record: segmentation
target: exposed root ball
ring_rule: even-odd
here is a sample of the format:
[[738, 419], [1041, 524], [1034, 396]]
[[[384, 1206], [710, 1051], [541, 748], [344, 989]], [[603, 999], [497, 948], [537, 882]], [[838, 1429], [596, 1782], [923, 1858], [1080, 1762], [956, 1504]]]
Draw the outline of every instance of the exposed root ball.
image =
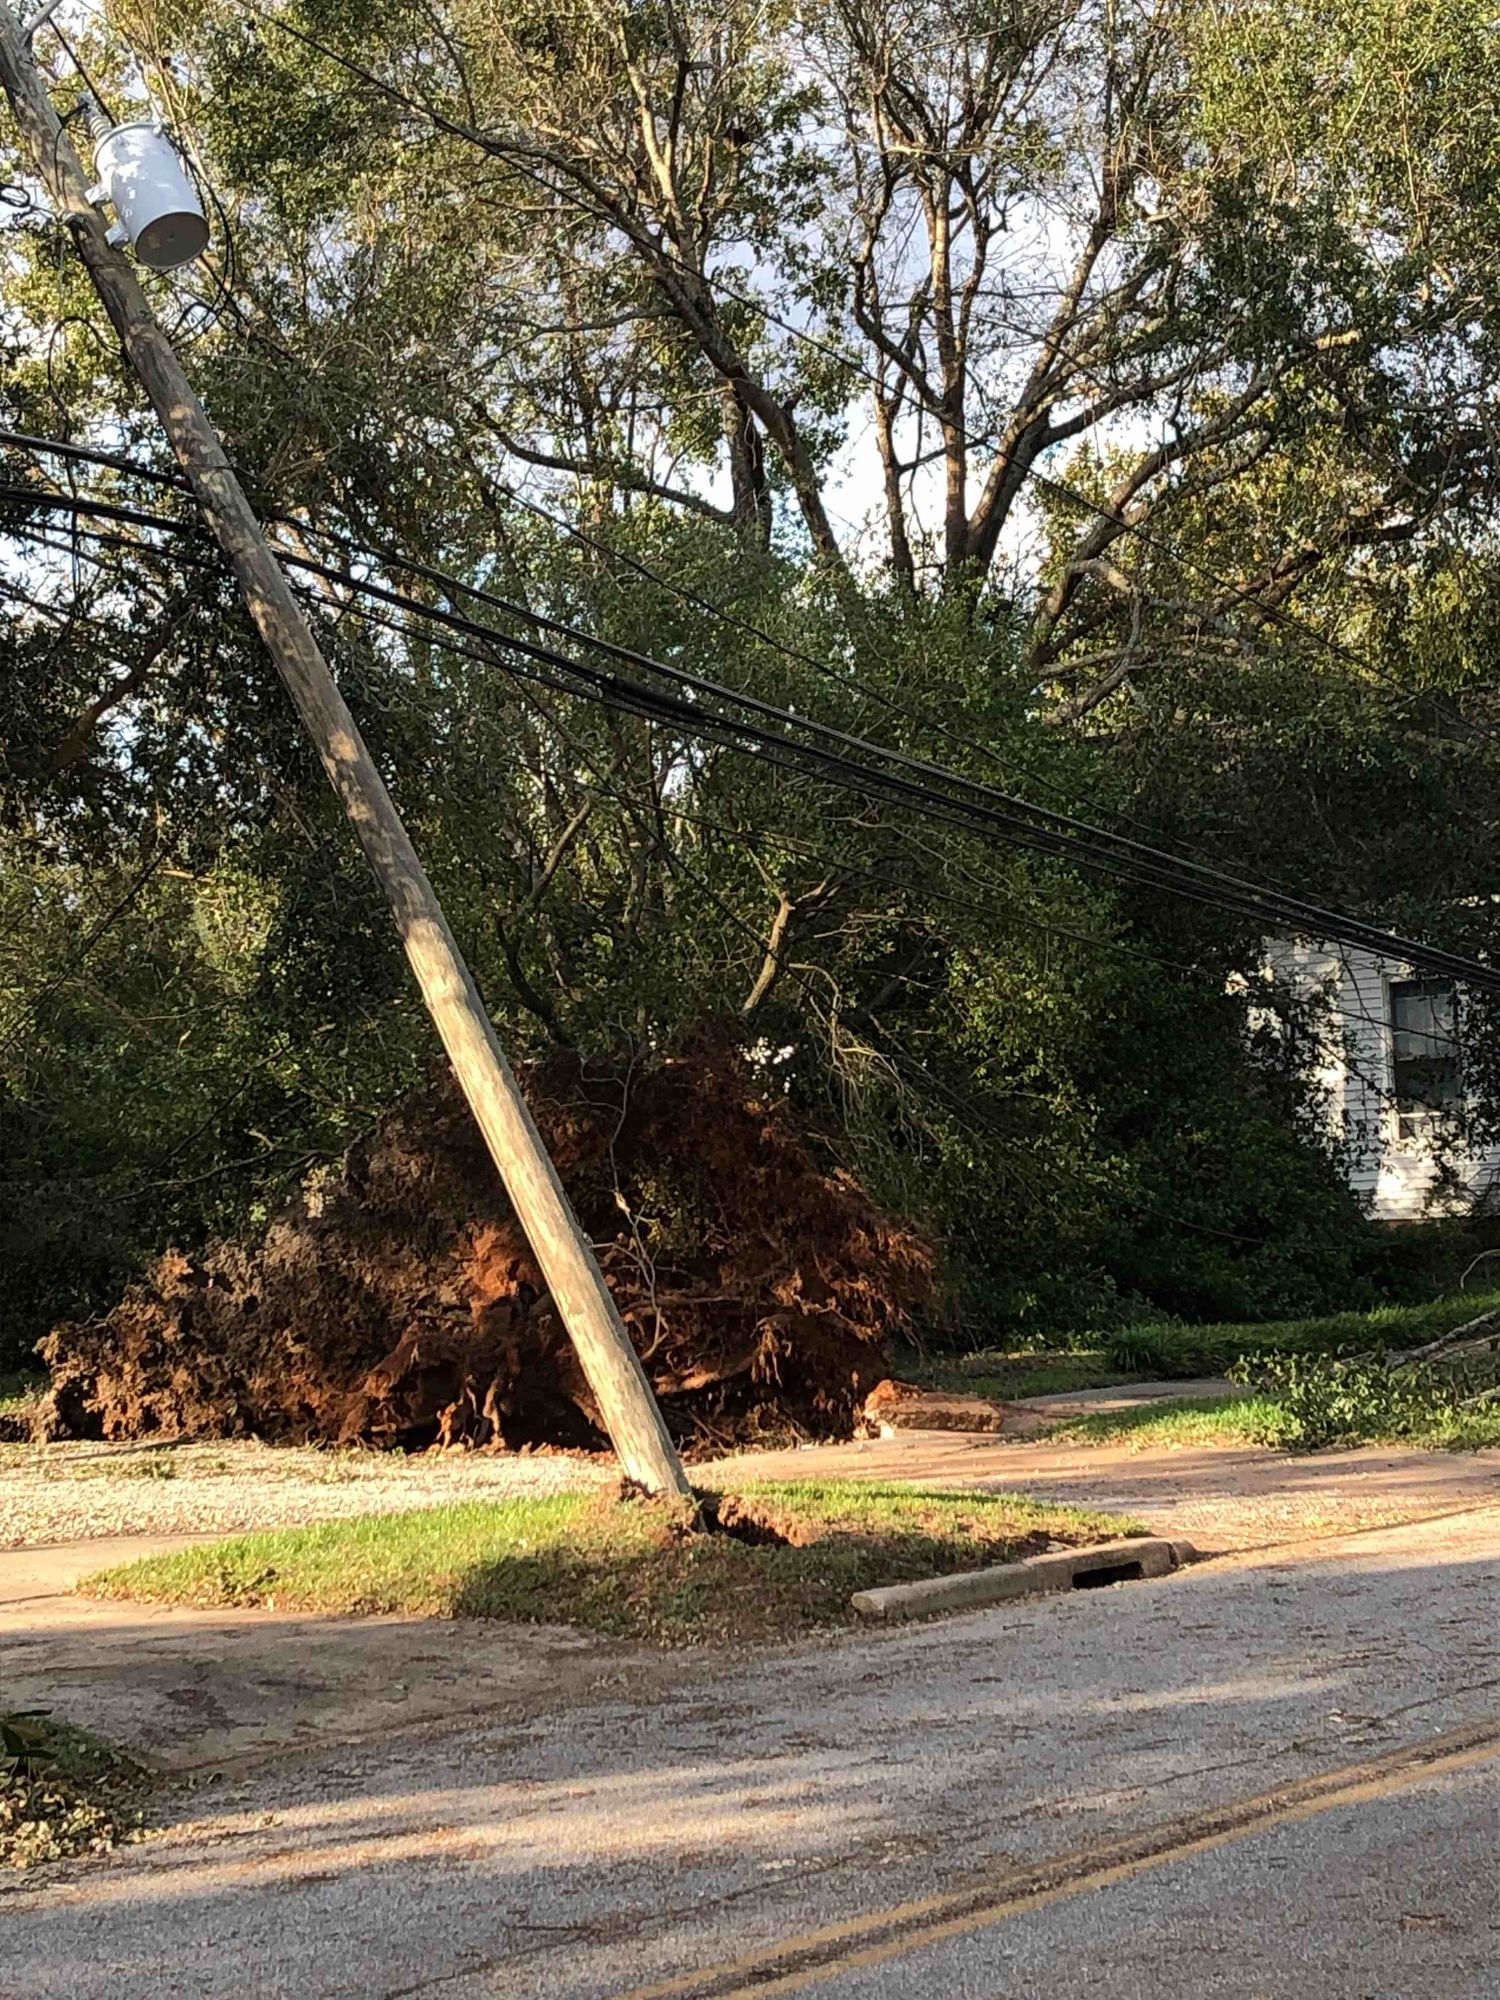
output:
[[[598, 1412], [489, 1160], [455, 1089], [445, 1081], [411, 1097], [333, 1168], [316, 1175], [257, 1243], [215, 1242], [196, 1258], [168, 1252], [103, 1320], [58, 1327], [39, 1348], [53, 1374], [43, 1422], [52, 1435], [239, 1436], [407, 1447], [434, 1443], [595, 1445], [601, 1441]], [[559, 1057], [527, 1082], [532, 1107], [673, 1429], [684, 1441], [718, 1445], [776, 1434], [847, 1435], [860, 1399], [886, 1370], [886, 1340], [931, 1298], [934, 1257], [922, 1238], [883, 1215], [847, 1175], [822, 1165], [785, 1104], [765, 1097], [735, 1055], [709, 1042], [622, 1080]]]

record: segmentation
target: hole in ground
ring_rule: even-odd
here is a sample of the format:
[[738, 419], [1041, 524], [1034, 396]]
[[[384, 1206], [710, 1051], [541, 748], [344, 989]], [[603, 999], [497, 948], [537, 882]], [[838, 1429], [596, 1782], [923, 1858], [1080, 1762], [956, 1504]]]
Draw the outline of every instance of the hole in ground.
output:
[[1131, 1561], [1085, 1569], [1074, 1573], [1072, 1580], [1072, 1589], [1103, 1588], [1117, 1583], [1142, 1579], [1144, 1574], [1140, 1561]]
[[793, 1537], [776, 1525], [762, 1512], [735, 1495], [705, 1492], [698, 1494], [703, 1522], [709, 1532], [723, 1534], [750, 1546], [794, 1546]]

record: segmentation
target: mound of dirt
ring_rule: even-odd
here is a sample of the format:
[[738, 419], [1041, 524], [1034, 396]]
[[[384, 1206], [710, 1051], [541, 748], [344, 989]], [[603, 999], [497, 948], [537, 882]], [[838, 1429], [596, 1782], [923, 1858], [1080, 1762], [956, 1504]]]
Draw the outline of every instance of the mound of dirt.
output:
[[[102, 1320], [59, 1326], [38, 1348], [53, 1375], [39, 1428], [52, 1436], [256, 1437], [407, 1448], [436, 1443], [595, 1446], [602, 1442], [598, 1411], [487, 1154], [455, 1087], [443, 1080], [409, 1099], [331, 1169], [322, 1170], [255, 1243], [216, 1242], [195, 1258], [169, 1252]], [[934, 1255], [922, 1237], [884, 1215], [848, 1175], [824, 1164], [784, 1103], [767, 1097], [733, 1052], [708, 1042], [628, 1077], [593, 1073], [562, 1057], [525, 1080], [530, 1104], [676, 1436], [713, 1449], [761, 1437], [849, 1435], [860, 1398], [888, 1369], [886, 1341], [932, 1298]]]

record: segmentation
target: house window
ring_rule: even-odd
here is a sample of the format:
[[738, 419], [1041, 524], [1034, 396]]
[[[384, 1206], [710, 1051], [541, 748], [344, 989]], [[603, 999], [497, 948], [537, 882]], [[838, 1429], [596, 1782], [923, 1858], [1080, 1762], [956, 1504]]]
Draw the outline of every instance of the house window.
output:
[[1393, 1091], [1396, 1101], [1399, 1135], [1403, 1140], [1426, 1137], [1440, 1118], [1458, 1111], [1463, 1096], [1456, 1031], [1455, 987], [1450, 980], [1416, 979], [1392, 982], [1389, 987]]

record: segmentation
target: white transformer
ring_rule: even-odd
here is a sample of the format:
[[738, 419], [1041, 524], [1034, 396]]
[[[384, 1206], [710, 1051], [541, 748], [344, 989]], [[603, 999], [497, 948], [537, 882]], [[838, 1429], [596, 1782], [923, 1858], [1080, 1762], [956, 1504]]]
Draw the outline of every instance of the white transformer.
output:
[[207, 246], [210, 231], [195, 189], [172, 142], [156, 122], [145, 120], [116, 125], [100, 136], [94, 152], [98, 185], [91, 193], [95, 200], [107, 194], [120, 220], [110, 232], [111, 242], [129, 241], [139, 259], [153, 270], [168, 271], [193, 261]]

